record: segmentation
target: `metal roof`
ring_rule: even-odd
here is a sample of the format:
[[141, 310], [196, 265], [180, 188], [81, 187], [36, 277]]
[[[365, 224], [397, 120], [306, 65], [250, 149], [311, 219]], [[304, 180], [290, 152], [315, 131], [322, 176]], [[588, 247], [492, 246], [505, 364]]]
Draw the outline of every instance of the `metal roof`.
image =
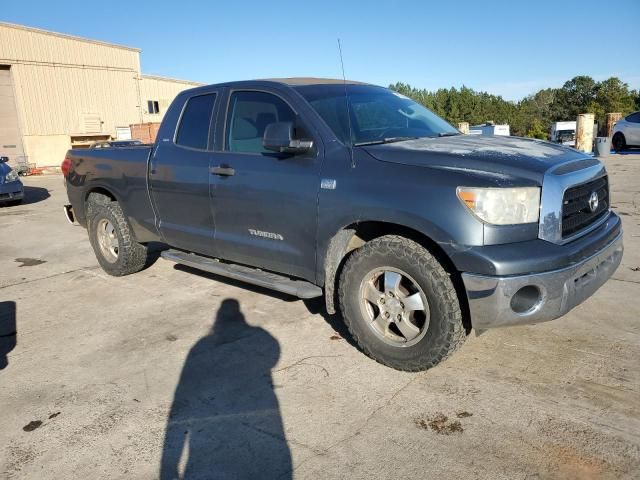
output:
[[142, 74], [141, 77], [143, 79], [150, 79], [164, 81], [168, 81], [176, 83], [181, 83], [194, 86], [202, 86], [206, 85], [205, 83], [192, 81], [170, 77], [154, 75]]
[[0, 26], [32, 32], [40, 34], [49, 35], [72, 40], [116, 48], [138, 52], [142, 49], [106, 42], [67, 34], [31, 27], [5, 22], [0, 22]]

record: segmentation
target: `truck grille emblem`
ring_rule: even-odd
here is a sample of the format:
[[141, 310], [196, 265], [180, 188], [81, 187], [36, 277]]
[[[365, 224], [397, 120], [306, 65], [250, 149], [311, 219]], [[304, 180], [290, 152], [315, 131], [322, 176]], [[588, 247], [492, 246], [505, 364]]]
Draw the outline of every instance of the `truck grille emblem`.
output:
[[599, 203], [599, 199], [597, 191], [593, 191], [590, 195], [588, 203], [589, 208], [591, 212], [595, 212], [597, 210]]

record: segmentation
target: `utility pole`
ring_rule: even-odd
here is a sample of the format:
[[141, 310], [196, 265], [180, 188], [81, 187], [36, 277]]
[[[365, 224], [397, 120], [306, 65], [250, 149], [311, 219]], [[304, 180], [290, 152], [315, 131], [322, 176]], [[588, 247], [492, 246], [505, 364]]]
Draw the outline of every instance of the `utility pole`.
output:
[[591, 153], [593, 150], [594, 114], [590, 113], [585, 113], [583, 114], [579, 114], [576, 120], [576, 129], [575, 148], [580, 151], [587, 153]]

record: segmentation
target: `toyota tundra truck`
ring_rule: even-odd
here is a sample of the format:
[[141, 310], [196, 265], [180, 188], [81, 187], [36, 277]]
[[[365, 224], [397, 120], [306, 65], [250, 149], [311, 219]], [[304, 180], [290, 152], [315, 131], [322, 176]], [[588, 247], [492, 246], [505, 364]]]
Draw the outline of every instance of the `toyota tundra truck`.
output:
[[62, 165], [69, 202], [64, 208], [68, 219], [86, 228], [99, 263], [106, 272], [117, 277], [134, 273], [146, 267], [150, 242], [164, 243], [163, 259], [307, 299], [323, 296], [328, 314], [340, 312], [356, 344], [370, 357], [397, 370], [418, 371], [435, 366], [458, 348], [471, 331], [554, 320], [590, 297], [616, 271], [623, 253], [621, 220], [610, 208], [609, 180], [603, 162], [568, 147], [532, 139], [497, 136], [467, 136], [415, 101], [385, 88], [362, 83], [307, 78], [233, 82], [195, 88], [180, 93], [166, 112], [154, 145], [69, 151]]

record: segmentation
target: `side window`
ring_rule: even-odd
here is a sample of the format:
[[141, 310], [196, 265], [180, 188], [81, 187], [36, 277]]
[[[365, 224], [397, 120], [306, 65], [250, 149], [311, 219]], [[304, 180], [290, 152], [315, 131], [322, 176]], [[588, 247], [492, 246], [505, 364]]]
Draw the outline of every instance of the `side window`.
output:
[[210, 126], [213, 109], [215, 101], [215, 94], [207, 94], [193, 97], [189, 99], [183, 112], [177, 132], [175, 142], [178, 145], [192, 148], [205, 150], [208, 146]]
[[263, 92], [247, 91], [241, 91], [232, 93], [228, 114], [226, 130], [226, 150], [233, 152], [265, 153], [269, 152], [262, 145], [263, 135], [268, 124], [289, 121], [295, 124], [296, 116], [292, 109], [281, 99], [275, 95]]
[[640, 112], [635, 112], [626, 117], [626, 120], [633, 123], [640, 123]]

